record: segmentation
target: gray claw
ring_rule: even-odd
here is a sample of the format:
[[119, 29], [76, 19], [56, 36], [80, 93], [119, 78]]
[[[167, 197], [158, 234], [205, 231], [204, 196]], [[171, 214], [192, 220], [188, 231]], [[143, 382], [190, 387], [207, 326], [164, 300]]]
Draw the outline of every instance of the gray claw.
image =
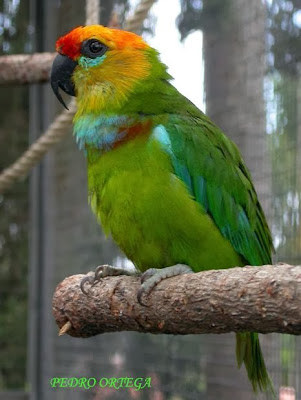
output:
[[88, 291], [84, 287], [87, 282], [92, 286], [95, 281], [95, 276], [91, 275], [88, 275], [88, 274], [81, 280], [80, 284], [80, 288], [82, 292], [86, 295], [88, 295]]
[[121, 275], [120, 274], [120, 269], [115, 268], [109, 265], [105, 264], [106, 265], [101, 265], [96, 268], [95, 273], [95, 280], [98, 281], [103, 278], [109, 276]]
[[81, 280], [80, 287], [81, 289], [84, 294], [88, 295], [88, 290], [85, 289], [85, 284], [88, 283], [92, 286], [96, 284], [98, 282], [103, 278], [107, 276], [112, 276], [118, 274], [116, 271], [118, 271], [120, 275], [120, 269], [117, 269], [109, 265], [99, 265], [95, 270], [95, 272], [90, 272]]
[[189, 273], [194, 273], [189, 266], [182, 264], [178, 264], [172, 266], [161, 269], [156, 269], [152, 268], [144, 272], [141, 277], [141, 286], [137, 294], [137, 299], [140, 305], [146, 306], [146, 304], [142, 302], [142, 295], [148, 297], [151, 292], [158, 283], [167, 278]]
[[127, 275], [131, 276], [133, 275], [137, 275], [137, 271], [128, 271], [120, 268], [116, 268], [106, 264], [107, 265], [102, 265], [98, 266], [95, 270], [95, 272], [90, 272], [81, 280], [80, 287], [82, 292], [86, 295], [88, 295], [88, 290], [85, 289], [85, 284], [88, 283], [92, 286], [94, 285], [102, 279], [109, 276], [114, 276]]
[[142, 298], [145, 293], [145, 289], [142, 284], [140, 288], [138, 291], [137, 296], [137, 300], [139, 304], [143, 306], [148, 307], [147, 303], [144, 302], [143, 303]]
[[151, 268], [147, 270], [142, 274], [140, 279], [142, 284], [147, 280], [153, 276], [154, 275], [155, 275], [158, 270], [159, 269]]

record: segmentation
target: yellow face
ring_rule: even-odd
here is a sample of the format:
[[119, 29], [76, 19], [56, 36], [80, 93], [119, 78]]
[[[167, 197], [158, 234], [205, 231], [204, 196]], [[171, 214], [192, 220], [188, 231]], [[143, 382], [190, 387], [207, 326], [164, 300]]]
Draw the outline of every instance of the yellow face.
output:
[[83, 113], [97, 113], [106, 109], [110, 109], [121, 106], [131, 92], [132, 93], [139, 83], [145, 79], [150, 73], [150, 64], [146, 50], [150, 48], [141, 37], [129, 32], [106, 28], [98, 25], [81, 27], [75, 29], [57, 41], [56, 47], [60, 55], [68, 57], [75, 66], [72, 72], [71, 79], [73, 83], [78, 105], [78, 109], [77, 118]]

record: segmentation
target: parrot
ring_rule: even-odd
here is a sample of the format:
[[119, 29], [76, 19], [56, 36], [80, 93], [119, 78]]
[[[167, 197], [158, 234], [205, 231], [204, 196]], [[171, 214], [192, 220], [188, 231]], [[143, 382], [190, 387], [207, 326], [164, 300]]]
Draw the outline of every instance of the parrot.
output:
[[[138, 293], [138, 300], [145, 296], [163, 279], [183, 274], [215, 269], [270, 264], [273, 248], [271, 234], [249, 172], [236, 145], [224, 134], [220, 128], [172, 85], [170, 75], [157, 50], [148, 45], [141, 36], [125, 31], [97, 25], [78, 26], [56, 41], [57, 54], [52, 66], [50, 79], [52, 88], [59, 101], [67, 108], [59, 90], [76, 97], [77, 109], [73, 122], [75, 138], [79, 148], [84, 152], [87, 161], [88, 195], [91, 207], [106, 234], [110, 235], [127, 257], [141, 274], [141, 288]], [[236, 336], [236, 357], [239, 368], [243, 363], [254, 391], [270, 391], [273, 385], [266, 368], [257, 332], [238, 332]], [[89, 277], [82, 282], [97, 280], [105, 276], [131, 273], [124, 270], [102, 265], [96, 269], [94, 278]]]

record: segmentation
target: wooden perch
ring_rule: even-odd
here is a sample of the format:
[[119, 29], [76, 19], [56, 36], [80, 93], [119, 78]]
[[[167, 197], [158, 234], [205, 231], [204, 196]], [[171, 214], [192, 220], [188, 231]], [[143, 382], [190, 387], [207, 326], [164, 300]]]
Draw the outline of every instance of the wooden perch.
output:
[[220, 333], [246, 331], [254, 331], [264, 333], [274, 332], [296, 334], [301, 334], [301, 266], [293, 266], [285, 264], [257, 267], [249, 266], [242, 268], [234, 268], [223, 270], [213, 270], [166, 279], [158, 284], [146, 300], [148, 307], [142, 306], [137, 302], [137, 293], [140, 283], [138, 278], [126, 276], [111, 277], [105, 278], [89, 289], [88, 296], [81, 292], [79, 285], [84, 275], [75, 275], [67, 278], [57, 286], [53, 300], [53, 311], [56, 321], [62, 332], [77, 337], [87, 337], [106, 332], [121, 331], [132, 331], [156, 333], [183, 334]]
[[0, 85], [22, 84], [47, 82], [49, 80], [49, 76], [53, 60], [57, 53], [37, 53], [35, 54], [25, 54], [1, 56], [0, 59]]

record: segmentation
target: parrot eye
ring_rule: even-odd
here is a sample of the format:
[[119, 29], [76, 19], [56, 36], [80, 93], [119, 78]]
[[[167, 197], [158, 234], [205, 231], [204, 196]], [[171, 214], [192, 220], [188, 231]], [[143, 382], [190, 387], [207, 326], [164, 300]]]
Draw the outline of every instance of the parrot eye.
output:
[[81, 48], [81, 53], [85, 56], [89, 57], [90, 58], [94, 58], [102, 56], [107, 50], [109, 48], [102, 43], [96, 39], [91, 39], [83, 42]]

